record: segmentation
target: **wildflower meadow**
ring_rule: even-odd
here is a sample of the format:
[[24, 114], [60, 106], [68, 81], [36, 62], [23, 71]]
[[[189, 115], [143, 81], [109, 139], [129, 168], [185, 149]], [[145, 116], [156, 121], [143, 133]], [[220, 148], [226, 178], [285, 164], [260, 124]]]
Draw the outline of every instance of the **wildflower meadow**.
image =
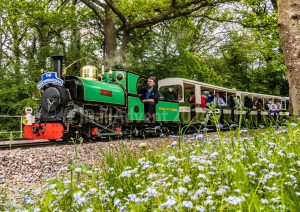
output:
[[300, 173], [300, 122], [299, 120], [280, 127], [273, 127], [262, 130], [249, 131], [245, 129], [226, 132], [217, 132], [212, 135], [206, 133], [198, 134], [188, 137], [172, 136], [173, 141], [159, 150], [153, 151], [145, 145], [141, 145], [142, 151], [136, 155], [121, 145], [120, 149], [116, 152], [112, 150], [102, 152], [105, 161], [99, 169], [94, 169], [84, 164], [70, 164], [59, 178], [47, 181], [43, 186], [24, 194], [23, 199], [18, 203], [13, 203], [5, 199], [5, 194], [2, 195], [1, 209], [6, 210], [31, 211], [165, 211], [300, 211], [300, 189], [299, 185]]

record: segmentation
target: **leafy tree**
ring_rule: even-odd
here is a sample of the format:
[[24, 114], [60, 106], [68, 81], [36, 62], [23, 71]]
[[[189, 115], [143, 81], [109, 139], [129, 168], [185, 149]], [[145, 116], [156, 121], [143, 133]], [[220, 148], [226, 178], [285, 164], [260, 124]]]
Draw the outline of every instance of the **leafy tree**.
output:
[[[148, 1], [132, 0], [134, 1], [122, 0], [115, 1], [109, 0], [103, 0], [105, 1], [95, 0], [91, 1], [87, 0], [80, 0], [86, 5], [94, 11], [103, 26], [103, 31], [105, 51], [104, 52], [107, 59], [110, 63], [117, 62], [123, 63], [125, 60], [125, 55], [127, 46], [131, 39], [132, 32], [136, 29], [147, 28], [155, 25], [164, 21], [175, 19], [183, 16], [187, 16], [196, 12], [204, 13], [208, 10], [222, 3], [229, 2], [233, 2], [233, 0], [187, 0], [189, 1], [183, 0], [162, 1], [154, 0]], [[120, 49], [118, 54], [117, 52], [117, 38], [120, 37]]]

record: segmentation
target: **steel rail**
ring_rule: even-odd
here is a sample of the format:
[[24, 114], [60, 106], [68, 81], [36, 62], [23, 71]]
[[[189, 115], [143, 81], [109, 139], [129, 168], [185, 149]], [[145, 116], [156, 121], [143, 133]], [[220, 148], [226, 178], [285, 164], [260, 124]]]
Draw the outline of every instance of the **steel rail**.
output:
[[[0, 144], [0, 150], [4, 150], [19, 149], [17, 148], [23, 149], [36, 147], [51, 146], [65, 145], [69, 145], [72, 144], [72, 143], [64, 141], [50, 142], [52, 141], [43, 141], [35, 142], [34, 141], [25, 143], [24, 142], [12, 143], [1, 144], [1, 141]], [[8, 141], [10, 140], [5, 140]]]

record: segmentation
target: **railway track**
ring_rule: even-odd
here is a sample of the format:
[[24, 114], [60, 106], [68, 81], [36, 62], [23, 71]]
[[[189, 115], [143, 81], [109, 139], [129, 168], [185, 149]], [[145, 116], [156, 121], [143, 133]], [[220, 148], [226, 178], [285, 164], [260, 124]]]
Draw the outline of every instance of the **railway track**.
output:
[[[22, 141], [15, 142], [11, 143], [9, 143], [1, 144], [1, 141], [0, 144], [0, 150], [6, 150], [22, 148], [22, 149], [29, 148], [41, 147], [48, 146], [68, 145], [72, 144], [71, 143], [67, 141], [59, 141], [55, 142], [47, 141], [39, 141], [25, 142], [21, 142], [26, 140], [22, 139]], [[1, 140], [4, 141], [10, 141], [8, 140]]]
[[[73, 145], [74, 143], [70, 141], [66, 140], [54, 141], [56, 142], [45, 140], [27, 140], [23, 138], [16, 138], [12, 140], [8, 139], [0, 139], [0, 150], [20, 149], [32, 148], [39, 147], [50, 146], [69, 145]], [[101, 141], [95, 141], [87, 140], [83, 142], [86, 143], [92, 142], [92, 143]], [[148, 135], [147, 138], [158, 137], [153, 135], [152, 135]], [[212, 129], [209, 129], [206, 131], [211, 132], [216, 131]], [[227, 131], [225, 128], [221, 130], [223, 131]], [[189, 133], [188, 133], [187, 135], [193, 135]], [[107, 140], [101, 140], [104, 141], [109, 141]]]

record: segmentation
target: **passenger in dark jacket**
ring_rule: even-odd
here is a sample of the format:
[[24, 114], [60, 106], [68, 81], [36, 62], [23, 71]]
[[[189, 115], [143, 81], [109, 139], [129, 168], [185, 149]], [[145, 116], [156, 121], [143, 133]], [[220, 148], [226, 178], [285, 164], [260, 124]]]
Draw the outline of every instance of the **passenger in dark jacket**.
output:
[[155, 85], [155, 77], [149, 77], [147, 83], [147, 88], [142, 88], [139, 94], [140, 99], [142, 100], [145, 106], [145, 111], [146, 117], [149, 113], [151, 115], [150, 118], [152, 119], [154, 118], [155, 110], [155, 105], [158, 103], [160, 95], [158, 90], [156, 86]]

